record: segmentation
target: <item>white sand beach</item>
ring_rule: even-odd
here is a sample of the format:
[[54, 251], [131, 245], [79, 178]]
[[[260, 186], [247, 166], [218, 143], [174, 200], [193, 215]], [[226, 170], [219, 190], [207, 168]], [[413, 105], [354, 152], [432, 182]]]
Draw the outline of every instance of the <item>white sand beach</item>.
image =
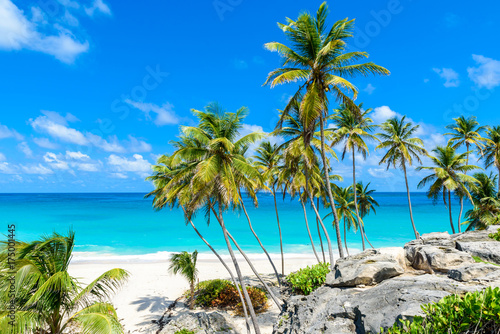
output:
[[[154, 258], [149, 261], [144, 257], [129, 258], [115, 257], [102, 257], [97, 261], [88, 259], [84, 261], [77, 257], [72, 263], [69, 270], [70, 274], [80, 279], [82, 283], [87, 283], [94, 279], [107, 270], [114, 268], [122, 268], [130, 272], [130, 277], [128, 281], [118, 292], [114, 297], [112, 301], [125, 328], [125, 333], [156, 333], [158, 327], [151, 321], [160, 319], [170, 304], [183, 294], [189, 287], [187, 281], [181, 276], [175, 276], [168, 273], [169, 260]], [[201, 254], [198, 260], [199, 281], [218, 278], [229, 278], [228, 274], [220, 262], [213, 255]], [[298, 254], [287, 254], [285, 258], [285, 274], [317, 263], [313, 256]], [[270, 309], [265, 314], [259, 315], [259, 321], [262, 325], [262, 333], [271, 333], [274, 322], [279, 313], [277, 307], [269, 300]], [[259, 255], [252, 255], [252, 262], [260, 274], [272, 274], [273, 270], [268, 260]], [[250, 268], [241, 257], [239, 261], [243, 275], [251, 278], [255, 277]], [[233, 322], [243, 333], [244, 325], [243, 318], [236, 318]], [[279, 255], [273, 255], [273, 260], [279, 272], [281, 267]], [[183, 303], [178, 303], [174, 311], [178, 312], [187, 310]], [[226, 263], [231, 264], [228, 257], [224, 256]]]

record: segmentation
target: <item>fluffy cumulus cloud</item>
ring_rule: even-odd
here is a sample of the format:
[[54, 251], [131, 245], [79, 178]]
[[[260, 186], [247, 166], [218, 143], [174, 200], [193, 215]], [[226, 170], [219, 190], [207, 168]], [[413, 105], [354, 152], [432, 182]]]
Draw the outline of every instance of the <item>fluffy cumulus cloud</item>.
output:
[[372, 119], [375, 124], [380, 124], [384, 122], [388, 119], [396, 116], [401, 117], [401, 115], [392, 110], [391, 109], [390, 107], [386, 106], [382, 106], [374, 109], [372, 113], [370, 114], [370, 118]]
[[459, 75], [457, 72], [450, 68], [443, 68], [441, 69], [437, 68], [433, 68], [433, 71], [438, 74], [441, 78], [445, 80], [444, 85], [444, 86], [448, 88], [451, 87], [458, 87], [460, 84]]
[[168, 102], [167, 102], [160, 106], [152, 103], [139, 102], [128, 99], [125, 102], [135, 108], [143, 112], [148, 120], [154, 119], [152, 118], [151, 113], [155, 114], [154, 120], [153, 122], [158, 126], [170, 125], [179, 123], [179, 119], [176, 115], [174, 111], [174, 106]]
[[29, 11], [25, 11], [20, 8], [11, 0], [0, 0], [0, 49], [9, 50], [20, 50], [25, 49], [48, 54], [65, 63], [73, 63], [77, 56], [89, 50], [89, 43], [85, 38], [77, 37], [85, 35], [79, 26], [79, 21], [76, 16], [84, 14], [91, 16], [98, 12], [111, 15], [110, 8], [101, 0], [94, 0], [91, 6], [82, 8], [78, 2], [66, 0], [52, 1], [41, 1], [35, 4]]
[[45, 162], [54, 170], [61, 170], [68, 171], [74, 175], [74, 170], [89, 172], [96, 172], [101, 170], [101, 163], [92, 160], [89, 156], [78, 151], [77, 152], [67, 151], [66, 150], [65, 154], [56, 154], [52, 152], [47, 152], [43, 157]]
[[13, 129], [8, 128], [7, 126], [3, 125], [0, 122], [0, 139], [11, 138], [13, 138], [20, 141], [24, 139], [24, 137], [16, 131]]
[[136, 173], [143, 177], [148, 175], [151, 171], [151, 163], [143, 158], [143, 156], [138, 154], [134, 154], [132, 158], [130, 159], [112, 154], [108, 157], [107, 161], [113, 172], [117, 173], [130, 172]]
[[500, 85], [500, 61], [480, 55], [473, 55], [473, 59], [476, 63], [476, 67], [468, 67], [468, 73], [469, 77], [474, 83], [480, 87], [484, 87], [490, 89], [494, 88]]
[[[93, 146], [106, 152], [115, 153], [140, 152], [148, 152], [152, 150], [151, 145], [142, 140], [136, 138], [132, 136], [128, 136], [128, 140], [124, 140], [120, 141], [116, 136], [110, 136], [105, 138], [87, 131], [83, 132], [72, 127], [68, 124], [79, 120], [69, 113], [64, 117], [57, 113], [44, 111], [42, 116], [29, 120], [29, 123], [35, 131], [47, 135], [56, 140], [66, 143], [83, 146]], [[56, 147], [47, 139], [38, 139], [34, 142], [41, 147], [52, 149]]]

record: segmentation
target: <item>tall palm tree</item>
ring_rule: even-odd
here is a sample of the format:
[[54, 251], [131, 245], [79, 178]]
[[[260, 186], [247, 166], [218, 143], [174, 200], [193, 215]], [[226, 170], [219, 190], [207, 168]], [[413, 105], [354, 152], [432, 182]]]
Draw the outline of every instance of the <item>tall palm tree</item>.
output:
[[492, 173], [488, 175], [484, 173], [477, 173], [473, 176], [478, 182], [477, 186], [471, 188], [470, 192], [473, 200], [474, 207], [466, 212], [466, 217], [469, 224], [467, 230], [478, 229], [482, 230], [486, 228], [490, 225], [495, 225], [500, 223], [500, 198], [498, 190], [496, 187], [496, 183], [498, 180], [498, 176]]
[[170, 260], [169, 272], [175, 275], [180, 274], [187, 280], [190, 286], [190, 295], [189, 308], [192, 309], [194, 308], [194, 300], [195, 284], [198, 277], [198, 270], [196, 266], [198, 253], [196, 250], [192, 254], [185, 251], [180, 253], [176, 253], [171, 255]]
[[276, 198], [276, 192], [278, 176], [278, 169], [281, 158], [279, 145], [273, 144], [269, 141], [262, 141], [256, 151], [257, 155], [254, 155], [256, 167], [262, 171], [264, 180], [266, 181], [271, 190], [273, 195], [275, 211], [280, 241], [281, 262], [282, 276], [285, 272], [285, 265], [284, 258], [282, 234]]
[[354, 194], [352, 190], [352, 186], [346, 187], [340, 187], [334, 184], [333, 186], [334, 192], [335, 200], [337, 204], [337, 212], [339, 219], [343, 221], [344, 238], [344, 242], [347, 254], [349, 257], [349, 253], [347, 243], [347, 230], [350, 230], [352, 228], [358, 229], [359, 227], [355, 216], [354, 199]]
[[[481, 152], [487, 139], [482, 137], [480, 133], [487, 128], [479, 125], [474, 115], [468, 118], [461, 116], [454, 119], [455, 123], [447, 126], [447, 128], [452, 132], [444, 134], [451, 136], [449, 143], [456, 149], [464, 145], [466, 146], [467, 156], [467, 164], [469, 164], [469, 159], [470, 147], [474, 146]], [[463, 210], [463, 196], [460, 196], [460, 213], [458, 219], [458, 230], [461, 234], [461, 221]]]
[[444, 204], [448, 206], [449, 212], [450, 223], [453, 234], [456, 232], [453, 224], [451, 194], [453, 191], [458, 191], [468, 197], [472, 201], [471, 195], [467, 187], [473, 186], [478, 181], [473, 177], [467, 175], [465, 172], [480, 168], [476, 166], [467, 164], [466, 153], [458, 154], [452, 146], [443, 147], [439, 146], [433, 150], [435, 156], [428, 156], [435, 165], [431, 167], [425, 167], [419, 166], [416, 170], [431, 170], [433, 173], [423, 178], [417, 187], [421, 188], [432, 182], [428, 191], [428, 197], [433, 198], [436, 202], [441, 192], [443, 195]]
[[12, 271], [7, 262], [9, 247], [8, 243], [3, 244], [0, 250], [1, 265], [0, 274], [0, 332], [12, 334], [58, 334], [67, 333], [70, 328], [72, 332], [79, 332], [93, 334], [114, 334], [123, 333], [123, 329], [113, 306], [107, 301], [114, 291], [122, 285], [128, 277], [128, 273], [122, 269], [113, 269], [105, 272], [85, 287], [67, 272], [74, 247], [74, 233], [70, 231], [67, 236], [56, 233], [28, 243], [16, 242], [14, 277], [15, 275], [15, 295], [16, 305], [14, 326], [10, 324], [9, 309], [11, 286], [9, 281], [12, 276]]
[[344, 257], [340, 232], [333, 196], [329, 180], [330, 167], [327, 163], [326, 148], [324, 133], [324, 123], [328, 113], [329, 102], [327, 93], [331, 91], [336, 99], [344, 103], [354, 105], [351, 99], [344, 91], [351, 91], [355, 100], [358, 90], [346, 79], [360, 75], [366, 76], [371, 74], [388, 75], [388, 70], [371, 62], [358, 64], [358, 60], [369, 57], [367, 53], [358, 51], [346, 52], [348, 47], [347, 40], [353, 36], [354, 20], [345, 19], [335, 22], [331, 28], [327, 28], [328, 7], [325, 1], [320, 6], [315, 16], [305, 12], [300, 14], [296, 21], [287, 18], [287, 24], [278, 23], [279, 28], [283, 30], [286, 38], [294, 46], [290, 47], [278, 42], [265, 43], [266, 48], [273, 52], [278, 52], [282, 59], [282, 67], [273, 71], [269, 74], [265, 83], [273, 87], [277, 85], [301, 81], [303, 82], [284, 110], [283, 116], [287, 115], [294, 103], [300, 102], [300, 119], [306, 129], [315, 128], [319, 121], [321, 136], [321, 153], [326, 187], [328, 198], [335, 221], [337, 241], [340, 257]]
[[[372, 210], [375, 215], [376, 213], [376, 206], [379, 206], [378, 202], [371, 195], [376, 191], [373, 189], [369, 189], [370, 183], [368, 183], [365, 187], [362, 182], [358, 182], [356, 188], [357, 186], [357, 203], [362, 221], [364, 221], [365, 216], [367, 216]], [[374, 247], [370, 242], [364, 229], [364, 223], [362, 226], [364, 235], [366, 240], [373, 249]]]
[[500, 192], [500, 126], [496, 126], [488, 128], [487, 133], [488, 143], [487, 141], [486, 146], [483, 151], [483, 155], [480, 157], [485, 159], [485, 164], [487, 168], [494, 166], [497, 168], [499, 177], [498, 178], [498, 188]]
[[385, 149], [387, 152], [378, 164], [387, 164], [387, 171], [391, 166], [394, 168], [400, 168], [404, 171], [410, 217], [416, 240], [419, 236], [414, 222], [412, 209], [410, 192], [407, 175], [407, 165], [412, 166], [415, 161], [421, 164], [422, 162], [420, 158], [421, 155], [427, 155], [427, 151], [424, 149], [422, 140], [415, 135], [420, 125], [414, 125], [410, 122], [406, 122], [406, 115], [401, 118], [397, 117], [390, 118], [381, 125], [382, 133], [377, 134], [381, 142], [375, 149]]
[[352, 152], [353, 189], [355, 210], [357, 220], [361, 234], [363, 251], [365, 250], [364, 225], [359, 213], [357, 197], [356, 166], [356, 153], [360, 153], [365, 160], [369, 150], [365, 140], [377, 140], [375, 136], [370, 133], [376, 126], [372, 124], [373, 122], [368, 116], [372, 109], [362, 110], [362, 103], [358, 107], [359, 111], [351, 108], [347, 105], [341, 105], [332, 118], [336, 134], [332, 142], [332, 146], [340, 144], [343, 144], [342, 161], [345, 157], [347, 152]]

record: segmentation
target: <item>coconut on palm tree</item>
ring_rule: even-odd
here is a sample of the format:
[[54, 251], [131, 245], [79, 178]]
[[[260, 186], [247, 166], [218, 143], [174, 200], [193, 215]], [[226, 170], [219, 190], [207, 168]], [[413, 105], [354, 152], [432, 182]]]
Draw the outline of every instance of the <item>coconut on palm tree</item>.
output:
[[381, 142], [375, 149], [383, 149], [387, 151], [379, 163], [387, 165], [387, 171], [390, 167], [397, 168], [402, 168], [405, 178], [410, 218], [415, 236], [415, 238], [420, 238], [416, 228], [413, 216], [411, 201], [410, 189], [408, 183], [407, 170], [407, 166], [412, 166], [415, 161], [421, 164], [421, 155], [427, 155], [427, 151], [424, 149], [422, 140], [415, 135], [420, 125], [413, 126], [412, 122], [407, 121], [405, 115], [401, 118], [397, 117], [390, 118], [381, 125], [382, 132], [377, 134]]
[[377, 127], [371, 123], [374, 123], [368, 116], [372, 109], [362, 110], [362, 104], [356, 107], [360, 110], [353, 109], [346, 104], [341, 106], [336, 111], [332, 118], [335, 131], [335, 136], [332, 142], [332, 146], [342, 144], [342, 161], [348, 152], [352, 152], [352, 159], [353, 183], [354, 205], [358, 224], [361, 234], [363, 251], [365, 248], [365, 239], [363, 219], [360, 217], [357, 198], [356, 165], [356, 153], [360, 154], [365, 160], [369, 152], [366, 140], [377, 141], [376, 137], [370, 133]]
[[476, 186], [471, 188], [470, 192], [473, 200], [474, 207], [466, 212], [467, 223], [469, 223], [467, 230], [471, 230], [475, 229], [482, 230], [486, 229], [490, 225], [496, 225], [500, 223], [500, 198], [498, 188], [495, 187], [498, 180], [498, 176], [492, 173], [488, 175], [484, 173], [475, 173], [474, 178], [478, 181]]
[[196, 266], [198, 253], [196, 250], [192, 253], [184, 251], [180, 253], [176, 253], [171, 255], [170, 260], [169, 272], [175, 275], [179, 274], [183, 276], [188, 282], [190, 286], [190, 295], [189, 308], [192, 309], [194, 308], [194, 300], [195, 284], [198, 277], [198, 270]]
[[[296, 20], [287, 19], [287, 24], [278, 23], [279, 28], [284, 32], [285, 36], [292, 46], [290, 47], [278, 42], [264, 44], [267, 49], [274, 52], [278, 52], [282, 59], [282, 67], [270, 72], [265, 83], [273, 86], [301, 81], [301, 85], [284, 110], [283, 116], [287, 116], [295, 103], [300, 103], [300, 119], [306, 129], [315, 129], [319, 122], [321, 137], [321, 155], [327, 194], [335, 220], [337, 243], [340, 257], [344, 257], [340, 232], [333, 196], [329, 180], [331, 166], [327, 162], [327, 156], [324, 132], [324, 124], [329, 112], [328, 92], [332, 92], [337, 101], [356, 107], [346, 92], [352, 93], [354, 100], [357, 95], [357, 88], [345, 78], [351, 78], [359, 75], [364, 76], [373, 74], [388, 75], [388, 70], [371, 62], [358, 64], [358, 60], [369, 57], [367, 53], [357, 51], [347, 52], [349, 38], [353, 37], [354, 20], [345, 19], [335, 22], [330, 29], [327, 24], [328, 14], [328, 7], [325, 1], [320, 6], [315, 16], [304, 11]], [[283, 117], [278, 126], [282, 124]]]
[[473, 187], [477, 180], [473, 177], [466, 174], [466, 172], [480, 168], [476, 166], [467, 164], [467, 153], [458, 154], [452, 146], [449, 145], [445, 147], [439, 146], [433, 150], [435, 156], [428, 156], [435, 166], [424, 167], [420, 166], [416, 170], [429, 170], [433, 173], [423, 178], [417, 187], [421, 188], [429, 184], [428, 197], [436, 201], [442, 193], [444, 205], [448, 206], [450, 223], [452, 232], [455, 233], [455, 229], [453, 223], [451, 193], [457, 191], [467, 197], [472, 201], [472, 197], [467, 187]]
[[487, 132], [487, 136], [488, 140], [486, 146], [483, 150], [483, 154], [480, 158], [484, 158], [485, 162], [486, 168], [492, 167], [493, 166], [497, 168], [499, 177], [498, 178], [498, 188], [500, 192], [500, 126], [495, 126], [488, 128]]
[[[481, 153], [487, 139], [482, 137], [480, 133], [487, 128], [479, 125], [474, 115], [468, 118], [461, 116], [454, 119], [455, 123], [447, 126], [447, 128], [452, 132], [444, 134], [451, 136], [449, 143], [456, 149], [465, 145], [467, 153], [466, 163], [469, 164], [469, 155], [471, 146], [475, 146]], [[463, 210], [463, 195], [459, 195], [460, 199], [460, 213], [458, 219], [458, 231], [461, 232], [461, 222]]]
[[[128, 273], [122, 269], [113, 269], [105, 272], [86, 286], [82, 286], [80, 282], [68, 273], [68, 269], [75, 243], [75, 235], [72, 231], [68, 235], [54, 234], [29, 243], [16, 242], [14, 274], [7, 264], [8, 244], [2, 245], [0, 252], [1, 261], [0, 278], [0, 333], [13, 334], [60, 334], [69, 332], [76, 333], [101, 334], [115, 334], [124, 333], [113, 305], [108, 302], [110, 296], [128, 279]], [[14, 319], [9, 316], [10, 289], [11, 285], [9, 280], [12, 275], [15, 275], [15, 297], [16, 301]], [[12, 319], [14, 324], [10, 324]]]

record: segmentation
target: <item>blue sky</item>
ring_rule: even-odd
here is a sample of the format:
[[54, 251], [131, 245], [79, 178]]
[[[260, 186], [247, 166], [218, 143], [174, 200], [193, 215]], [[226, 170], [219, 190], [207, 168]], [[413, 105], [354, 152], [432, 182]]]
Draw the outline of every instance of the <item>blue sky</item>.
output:
[[[152, 187], [143, 179], [159, 154], [172, 152], [168, 142], [178, 134], [179, 125], [194, 123], [190, 108], [200, 109], [210, 102], [218, 101], [230, 111], [245, 105], [251, 110], [243, 130], [247, 132], [254, 130], [272, 131], [277, 119], [277, 109], [281, 109], [296, 86], [271, 88], [262, 86], [268, 72], [280, 65], [279, 57], [263, 48], [264, 43], [272, 41], [286, 42], [276, 24], [288, 17], [295, 18], [301, 10], [316, 11], [321, 1], [247, 1], [243, 0], [177, 1], [44, 0], [34, 1], [0, 0], [0, 192], [116, 192], [147, 191]], [[500, 3], [486, 0], [479, 5], [455, 1], [391, 0], [387, 1], [329, 1], [331, 23], [345, 17], [356, 18], [356, 37], [351, 42], [351, 49], [368, 51], [371, 60], [391, 70], [390, 77], [355, 78], [351, 81], [361, 90], [357, 101], [374, 110], [372, 117], [377, 123], [395, 114], [406, 115], [421, 126], [420, 134], [429, 149], [444, 142], [444, 126], [461, 114], [477, 116], [481, 124], [500, 124], [500, 24], [495, 16], [500, 12]], [[372, 151], [367, 161], [360, 161], [358, 179], [369, 182], [379, 191], [404, 191], [403, 179], [399, 171], [383, 172], [378, 163], [383, 152]], [[350, 160], [334, 164], [334, 169], [350, 183]], [[415, 188], [422, 175], [411, 170], [410, 184]]]

